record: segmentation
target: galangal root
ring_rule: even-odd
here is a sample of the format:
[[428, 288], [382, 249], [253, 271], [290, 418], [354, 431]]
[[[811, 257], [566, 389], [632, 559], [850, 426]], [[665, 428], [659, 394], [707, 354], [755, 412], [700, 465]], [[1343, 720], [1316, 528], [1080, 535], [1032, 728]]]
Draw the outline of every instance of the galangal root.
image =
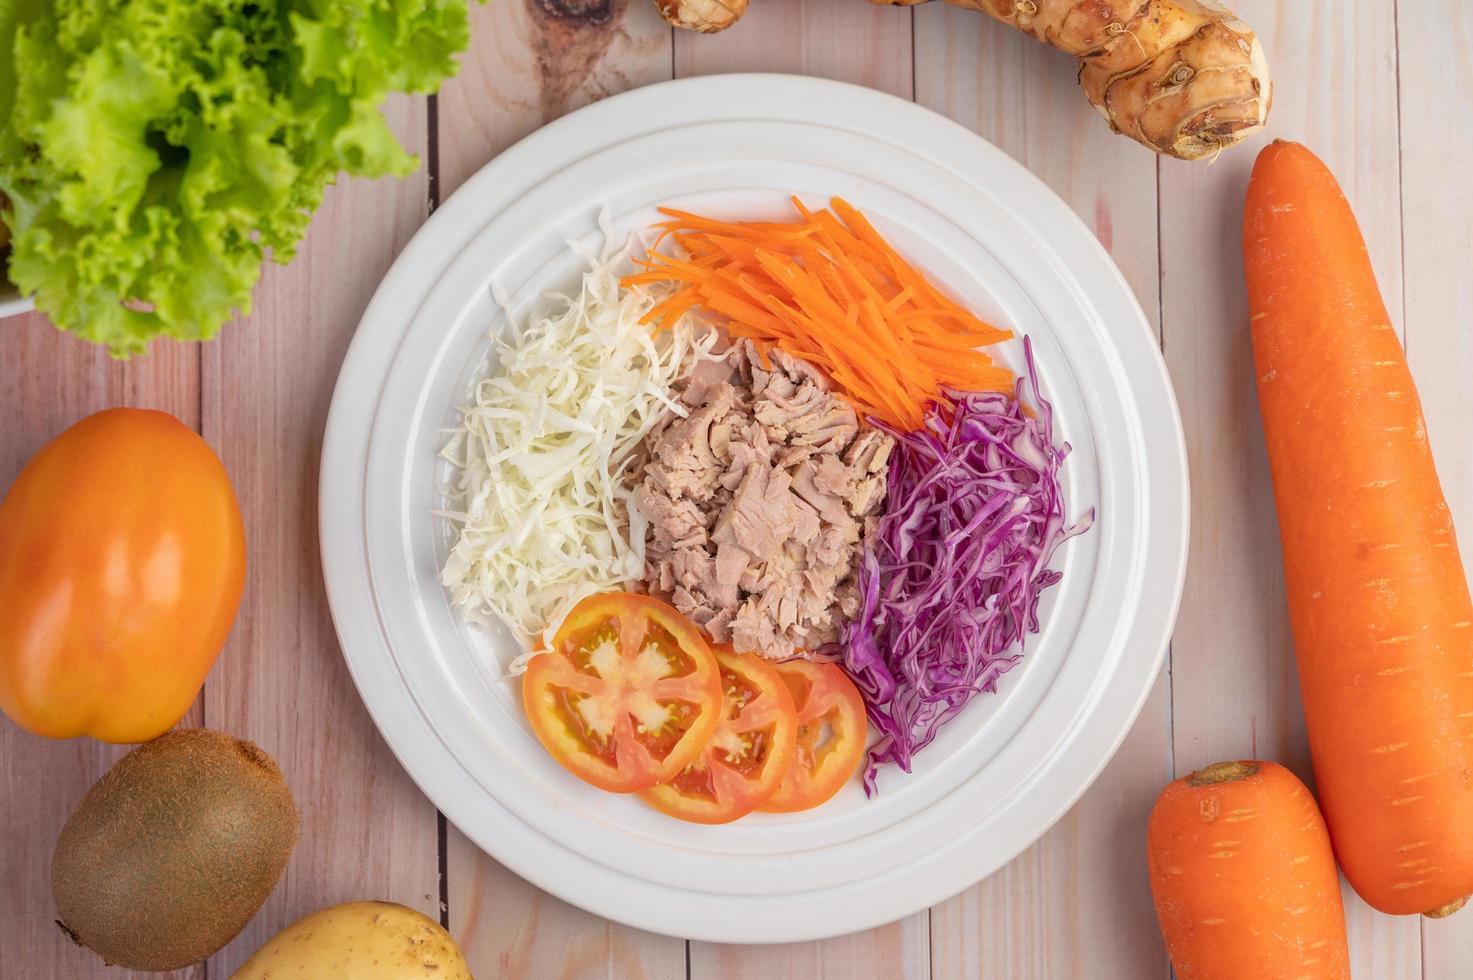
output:
[[703, 33], [714, 33], [729, 27], [741, 17], [748, 5], [748, 0], [654, 0], [656, 8], [664, 19], [674, 26]]
[[[1190, 160], [1212, 156], [1260, 131], [1266, 123], [1272, 97], [1270, 74], [1262, 47], [1251, 28], [1211, 0], [945, 0], [957, 6], [978, 10], [1080, 60], [1080, 82], [1088, 99], [1116, 130], [1164, 155]], [[746, 7], [746, 0], [655, 0], [671, 24], [707, 31], [721, 30], [733, 23]], [[879, 4], [910, 6], [927, 0], [869, 0]]]

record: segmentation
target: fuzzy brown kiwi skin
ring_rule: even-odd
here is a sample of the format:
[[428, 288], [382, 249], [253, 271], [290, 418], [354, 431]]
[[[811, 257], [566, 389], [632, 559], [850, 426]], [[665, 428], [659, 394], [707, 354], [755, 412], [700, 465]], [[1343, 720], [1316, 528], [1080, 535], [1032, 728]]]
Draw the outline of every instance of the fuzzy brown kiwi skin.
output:
[[51, 874], [59, 926], [68, 937], [113, 964], [141, 970], [163, 971], [181, 968], [206, 958], [238, 934], [273, 890], [296, 843], [299, 819], [296, 806], [274, 760], [256, 745], [218, 732], [194, 729], [171, 732], [128, 753], [87, 792], [64, 826], [53, 854]]

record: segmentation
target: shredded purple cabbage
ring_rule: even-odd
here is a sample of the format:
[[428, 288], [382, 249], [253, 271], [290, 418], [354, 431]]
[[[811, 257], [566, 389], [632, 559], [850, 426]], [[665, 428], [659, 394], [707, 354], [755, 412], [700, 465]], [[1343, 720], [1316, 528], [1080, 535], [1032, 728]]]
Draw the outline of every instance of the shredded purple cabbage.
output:
[[1024, 414], [1022, 377], [1013, 394], [946, 391], [950, 404], [930, 406], [922, 430], [904, 433], [871, 419], [898, 440], [890, 462], [884, 515], [867, 544], [858, 575], [864, 607], [843, 632], [844, 666], [863, 694], [871, 721], [881, 736], [870, 752], [865, 775], [865, 791], [873, 796], [878, 766], [893, 762], [909, 773], [913, 756], [932, 741], [941, 727], [981, 692], [995, 692], [998, 679], [1021, 660], [1025, 636], [1038, 630], [1037, 608], [1041, 591], [1059, 581], [1062, 574], [1047, 567], [1058, 545], [1092, 526], [1094, 510], [1067, 528], [1058, 472], [1071, 447], [1053, 444], [1051, 405], [1040, 396], [1031, 345], [1025, 338], [1026, 375], [1038, 408], [1037, 418]]

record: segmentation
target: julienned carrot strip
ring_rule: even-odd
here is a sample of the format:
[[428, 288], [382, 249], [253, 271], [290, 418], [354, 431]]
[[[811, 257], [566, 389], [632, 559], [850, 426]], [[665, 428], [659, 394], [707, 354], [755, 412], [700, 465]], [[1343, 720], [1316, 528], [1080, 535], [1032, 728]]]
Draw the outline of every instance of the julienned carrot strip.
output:
[[832, 212], [825, 210], [814, 215], [814, 219], [818, 225], [821, 234], [847, 253], [860, 256], [878, 267], [884, 265], [884, 253], [863, 240], [841, 222]]
[[685, 314], [696, 305], [703, 301], [701, 294], [695, 287], [687, 286], [670, 295], [654, 307], [653, 312], [667, 322], [673, 322]]
[[838, 303], [846, 308], [854, 303], [858, 298], [851, 286], [839, 272], [831, 265], [825, 263], [819, 265], [815, 272], [819, 280], [834, 299]]
[[889, 312], [893, 314], [899, 310], [914, 297], [914, 288], [910, 286], [906, 286], [898, 293], [889, 299], [886, 305]]
[[922, 276], [907, 263], [878, 233], [863, 215], [840, 199], [834, 199], [834, 209], [852, 231], [855, 237], [868, 246], [882, 258], [899, 281], [917, 286], [922, 293], [939, 301], [938, 305], [949, 305], [943, 296]]
[[883, 317], [882, 308], [875, 300], [867, 298], [859, 306], [861, 323], [869, 328], [869, 332], [881, 341], [883, 352], [904, 375], [913, 378], [924, 387], [934, 390], [939, 387], [935, 374], [916, 358], [914, 351], [900, 341]]
[[942, 374], [954, 373], [963, 376], [979, 371], [987, 371], [995, 367], [992, 362], [985, 354], [970, 352], [951, 352], [935, 350], [923, 344], [912, 342], [910, 348], [919, 360]]
[[1169, 957], [1179, 980], [1266, 980], [1273, 977], [1301, 980], [1350, 980], [1345, 920], [1334, 858], [1324, 821], [1309, 791], [1291, 772], [1271, 762], [1220, 762], [1170, 784], [1159, 797], [1149, 818], [1147, 837], [1150, 886]]
[[850, 377], [866, 377], [872, 380], [864, 386], [870, 390], [868, 401], [889, 407], [889, 411], [908, 421], [918, 422], [920, 413], [912, 412], [908, 394], [893, 371], [886, 371], [886, 360], [884, 352], [870, 346], [873, 341], [861, 333], [853, 338], [857, 343], [847, 348], [838, 342], [840, 338], [825, 335], [814, 320], [801, 313], [793, 313], [792, 319], [797, 327], [810, 333], [819, 340], [827, 356], [824, 361], [835, 369], [842, 365], [849, 368]]
[[812, 229], [808, 226], [779, 222], [725, 222], [677, 209], [661, 207], [658, 212], [674, 220], [666, 223], [678, 227], [687, 227], [739, 237], [774, 238], [801, 238], [812, 234]]
[[873, 337], [861, 330], [847, 337], [839, 336], [826, 336], [823, 322], [803, 312], [795, 312], [792, 317], [798, 327], [832, 342], [838, 358], [869, 372], [873, 380], [873, 386], [880, 390], [902, 391], [903, 384], [899, 376], [886, 369], [884, 352]]
[[774, 344], [816, 363], [862, 409], [905, 429], [918, 425], [929, 402], [944, 399], [943, 388], [970, 390], [1011, 389], [1013, 375], [976, 349], [1008, 338], [1012, 334], [983, 322], [941, 292], [897, 253], [859, 212], [837, 198], [830, 209], [809, 210], [796, 197], [792, 200], [800, 219], [792, 222], [729, 222], [664, 207], [660, 241], [671, 240], [678, 255], [652, 252], [624, 282], [628, 285], [673, 282], [679, 288], [647, 315], [646, 321], [666, 325], [698, 303], [727, 319], [730, 335], [754, 341], [763, 359]]
[[770, 332], [775, 332], [781, 329], [781, 320], [770, 313], [755, 306], [733, 293], [722, 290], [714, 290], [706, 293], [705, 304], [708, 308], [731, 319], [761, 327]]
[[[986, 373], [969, 378], [962, 390], [979, 391], [1012, 392], [1016, 386], [1016, 378], [1011, 371], [1005, 368], [990, 368]], [[1023, 411], [1031, 416], [1031, 406], [1024, 404]]]
[[1473, 891], [1473, 602], [1429, 444], [1416, 385], [1379, 289], [1357, 221], [1331, 172], [1304, 146], [1280, 141], [1261, 152], [1248, 189], [1243, 236], [1255, 371], [1282, 541], [1286, 590], [1315, 777], [1334, 847], [1347, 878], [1364, 900], [1384, 913], [1447, 913]]

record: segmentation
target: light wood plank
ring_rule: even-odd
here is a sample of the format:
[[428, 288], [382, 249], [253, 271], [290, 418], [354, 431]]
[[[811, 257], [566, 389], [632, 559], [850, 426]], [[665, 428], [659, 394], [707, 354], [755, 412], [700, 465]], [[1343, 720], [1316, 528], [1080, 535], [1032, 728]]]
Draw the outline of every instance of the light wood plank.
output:
[[[1311, 777], [1287, 620], [1275, 516], [1257, 406], [1241, 269], [1241, 203], [1256, 152], [1270, 136], [1302, 140], [1332, 166], [1356, 209], [1390, 307], [1401, 304], [1400, 214], [1398, 196], [1396, 29], [1392, 4], [1344, 4], [1326, 0], [1289, 4], [1261, 0], [1239, 0], [1238, 13], [1260, 30], [1277, 81], [1269, 136], [1225, 154], [1210, 167], [1163, 160], [1161, 186], [1163, 320], [1165, 348], [1186, 424], [1193, 479], [1193, 539], [1186, 593], [1175, 641], [1174, 679], [1176, 768], [1179, 775], [1224, 758], [1258, 757], [1284, 762], [1307, 780]], [[1355, 975], [1393, 979], [1421, 976], [1417, 920], [1378, 916], [1345, 889]]]
[[[67, 941], [56, 927], [49, 873], [52, 848], [64, 821], [92, 783], [132, 746], [109, 746], [87, 738], [59, 741], [28, 734], [7, 720], [0, 720], [0, 826], [6, 843], [0, 847], [0, 974], [44, 980], [68, 980], [88, 976], [135, 978], [164, 976], [105, 968], [99, 958]], [[163, 409], [198, 429], [199, 356], [195, 346], [160, 342], [149, 353], [127, 362], [112, 361], [102, 350], [59, 333], [42, 314], [31, 314], [0, 322], [0, 365], [5, 365], [0, 400], [0, 488], [7, 489], [33, 454], [68, 426], [97, 410], [125, 405]], [[187, 727], [201, 724], [198, 701], [182, 724]], [[181, 978], [204, 978], [203, 967], [169, 974]]]
[[452, 826], [449, 834], [450, 924], [476, 976], [506, 980], [541, 980], [552, 976], [566, 980], [682, 980], [686, 977], [685, 942], [636, 930], [592, 915], [541, 891], [484, 854]]
[[[998, 874], [932, 910], [933, 975], [1012, 978], [1167, 976], [1168, 969], [1151, 905], [1144, 858], [1144, 828], [1150, 805], [1171, 774], [1169, 697], [1164, 671], [1130, 736], [1091, 790], [1040, 842]], [[1010, 153], [1059, 193], [1089, 225], [1120, 266], [1153, 324], [1158, 322], [1158, 262], [1155, 155], [1111, 134], [1078, 90], [1072, 60], [971, 12], [934, 5], [916, 10], [916, 100], [957, 120]]]
[[[670, 78], [671, 32], [645, 0], [613, 0], [609, 23], [550, 18], [540, 0], [472, 6], [473, 41], [460, 73], [442, 89], [438, 102], [439, 176], [442, 200], [495, 155], [525, 135], [567, 111], [623, 89]], [[685, 977], [685, 942], [616, 925], [563, 903], [526, 883], [483, 853], [453, 826], [447, 827], [447, 882], [450, 925], [478, 976], [534, 980], [542, 978], [622, 977], [673, 980]], [[595, 14], [603, 7], [589, 3]]]
[[[301, 811], [301, 838], [281, 884], [242, 935], [210, 961], [210, 976], [225, 977], [264, 941], [297, 917], [338, 901], [389, 899], [438, 917], [437, 815], [383, 743], [358, 696], [339, 650], [324, 594], [317, 543], [317, 480], [323, 427], [338, 368], [364, 307], [395, 255], [426, 217], [428, 199], [426, 168], [401, 181], [344, 180], [329, 190], [296, 260], [289, 267], [268, 266], [251, 317], [227, 327], [220, 340], [203, 349], [203, 425], [232, 474], [244, 515], [250, 549], [247, 582], [240, 620], [206, 690], [206, 719], [211, 726], [257, 742], [279, 762]], [[384, 111], [404, 145], [423, 155], [426, 143], [425, 99], [395, 97]]]
[[[1467, 180], [1466, 161], [1473, 152], [1473, 135], [1447, 122], [1461, 115], [1473, 101], [1473, 7], [1453, 0], [1404, 0], [1399, 4], [1398, 49], [1400, 54], [1401, 174], [1405, 282], [1403, 320], [1407, 353], [1419, 389], [1441, 481], [1461, 539], [1464, 564], [1473, 574], [1473, 443], [1468, 424], [1473, 418], [1473, 284], [1467, 272], [1473, 257], [1473, 185]], [[1443, 921], [1422, 920], [1423, 976], [1428, 980], [1454, 980], [1467, 975], [1473, 960], [1473, 915], [1465, 911]]]
[[885, 91], [907, 99], [913, 98], [912, 45], [912, 14], [908, 9], [870, 6], [856, 0], [787, 0], [754, 3], [742, 20], [724, 33], [709, 35], [678, 31], [675, 38], [675, 72], [678, 77], [734, 72], [774, 72], [831, 78]]
[[766, 946], [742, 946], [691, 942], [690, 977], [694, 980], [858, 980], [871, 977], [881, 980], [920, 980], [927, 977], [950, 977], [955, 975], [934, 970], [929, 961], [928, 913], [921, 913], [879, 928], [824, 941]]
[[[849, 0], [791, 0], [789, 3], [756, 3], [735, 27], [717, 36], [677, 32], [675, 39], [675, 73], [682, 77], [729, 72], [759, 71], [792, 73], [832, 78], [876, 88], [906, 98], [913, 97], [911, 56], [912, 19], [909, 11], [868, 6]], [[921, 913], [881, 929], [820, 942], [764, 947], [744, 947], [691, 943], [691, 977], [701, 978], [922, 977], [930, 975], [927, 913]]]
[[998, 980], [1051, 980], [1055, 978], [1167, 978], [1170, 972], [1151, 903], [1145, 858], [1145, 824], [1156, 795], [1169, 779], [1170, 763], [1166, 746], [1169, 699], [1166, 678], [1163, 672], [1134, 728], [1107, 768], [1076, 806], [1034, 846], [993, 876], [931, 910], [932, 976], [994, 978]]
[[[564, 113], [614, 93], [668, 79], [671, 73], [671, 32], [647, 0], [604, 0], [595, 3], [572, 0], [500, 0], [471, 7], [472, 41], [458, 75], [443, 86], [439, 95], [439, 176], [442, 200], [500, 151]], [[588, 9], [591, 19], [552, 16], [550, 9]]]

